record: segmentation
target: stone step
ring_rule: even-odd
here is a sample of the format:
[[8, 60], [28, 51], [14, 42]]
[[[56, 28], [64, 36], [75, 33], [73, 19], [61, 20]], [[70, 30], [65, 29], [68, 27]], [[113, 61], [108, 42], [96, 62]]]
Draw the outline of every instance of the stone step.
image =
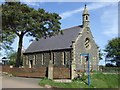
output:
[[52, 81], [59, 82], [69, 82], [67, 83], [73, 82], [69, 79], [55, 79]]

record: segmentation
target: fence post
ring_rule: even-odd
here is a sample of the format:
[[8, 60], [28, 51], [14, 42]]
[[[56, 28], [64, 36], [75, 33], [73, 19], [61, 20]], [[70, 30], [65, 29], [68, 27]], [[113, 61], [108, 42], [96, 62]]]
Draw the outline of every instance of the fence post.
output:
[[72, 61], [71, 68], [71, 79], [74, 79], [76, 74], [75, 69], [76, 69], [75, 66], [76, 68], [75, 61]]
[[53, 77], [53, 61], [51, 60], [49, 61], [48, 70], [48, 79], [51, 79], [52, 81]]

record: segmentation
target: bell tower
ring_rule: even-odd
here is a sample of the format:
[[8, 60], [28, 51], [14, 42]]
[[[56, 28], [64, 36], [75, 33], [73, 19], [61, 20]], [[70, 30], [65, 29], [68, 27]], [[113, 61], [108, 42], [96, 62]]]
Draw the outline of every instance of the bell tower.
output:
[[86, 7], [86, 3], [85, 6], [82, 16], [83, 16], [83, 27], [90, 27], [89, 22], [90, 24], [89, 18], [89, 14], [87, 8]]

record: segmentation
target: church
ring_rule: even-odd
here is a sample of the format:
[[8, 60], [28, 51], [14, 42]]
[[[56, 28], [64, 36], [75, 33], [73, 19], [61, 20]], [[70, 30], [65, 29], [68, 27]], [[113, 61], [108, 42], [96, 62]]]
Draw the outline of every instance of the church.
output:
[[87, 70], [88, 66], [88, 59], [85, 55], [81, 55], [81, 54], [85, 54], [89, 53], [90, 55], [90, 68], [93, 70], [98, 70], [99, 52], [96, 44], [94, 40], [94, 38], [90, 29], [90, 16], [86, 7], [86, 4], [82, 15], [83, 18], [82, 25], [79, 25], [74, 27], [68, 28], [63, 30], [63, 35], [57, 35], [53, 37], [47, 38], [42, 38], [37, 41], [33, 41], [30, 45], [26, 50], [24, 53], [23, 64], [24, 67], [35, 68], [44, 67], [48, 67], [50, 59], [51, 60], [52, 60], [54, 68], [55, 67], [66, 67], [70, 68], [72, 63], [75, 63], [75, 70]]

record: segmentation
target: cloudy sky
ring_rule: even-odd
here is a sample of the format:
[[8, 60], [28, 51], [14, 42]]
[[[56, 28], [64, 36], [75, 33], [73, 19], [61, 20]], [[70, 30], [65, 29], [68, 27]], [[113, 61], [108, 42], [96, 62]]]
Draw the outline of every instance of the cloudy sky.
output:
[[[32, 2], [29, 0], [29, 3], [28, 0], [24, 0], [23, 4], [24, 3], [31, 7], [36, 9], [41, 8], [42, 8], [51, 13], [56, 12], [54, 13], [58, 13], [62, 18], [61, 23], [61, 28], [63, 29], [79, 25], [83, 24], [82, 23], [82, 15], [85, 3], [86, 5], [87, 3], [87, 8], [89, 12], [90, 16], [90, 24], [92, 33], [94, 37], [95, 41], [99, 47], [103, 50], [109, 39], [110, 41], [113, 38], [118, 36], [118, 4], [117, 0], [115, 1], [117, 2], [111, 2], [111, 0], [107, 0], [110, 2], [103, 2], [100, 0], [98, 0], [102, 2], [93, 2], [92, 0], [91, 0], [92, 2], [85, 2], [63, 2], [63, 0], [59, 0], [59, 2], [44, 2], [45, 0], [41, 2]], [[31, 42], [29, 42], [29, 39], [31, 38], [25, 37], [24, 38], [23, 46], [26, 48], [28, 47]], [[17, 50], [17, 44], [18, 38], [16, 38], [14, 44], [13, 43], [14, 50]], [[104, 64], [103, 61], [99, 63], [102, 64]]]

